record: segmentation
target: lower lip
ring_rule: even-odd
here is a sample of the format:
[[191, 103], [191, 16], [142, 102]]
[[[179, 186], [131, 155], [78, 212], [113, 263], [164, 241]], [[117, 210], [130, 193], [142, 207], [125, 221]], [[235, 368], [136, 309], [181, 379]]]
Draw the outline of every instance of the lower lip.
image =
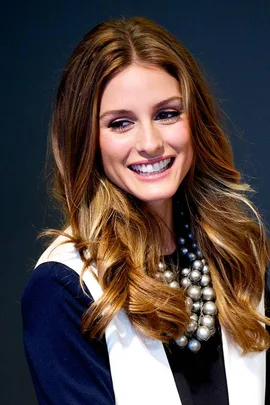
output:
[[129, 169], [135, 176], [137, 178], [141, 181], [146, 182], [151, 182], [160, 180], [168, 176], [169, 175], [174, 164], [174, 161], [173, 163], [169, 168], [162, 172], [161, 173], [153, 174], [142, 175], [130, 169]]

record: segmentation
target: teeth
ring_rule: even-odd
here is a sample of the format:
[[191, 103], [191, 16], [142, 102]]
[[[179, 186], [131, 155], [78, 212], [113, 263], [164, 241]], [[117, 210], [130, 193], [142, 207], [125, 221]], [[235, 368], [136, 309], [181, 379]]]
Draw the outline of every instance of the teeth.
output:
[[168, 158], [168, 159], [163, 160], [152, 165], [153, 164], [149, 164], [145, 165], [146, 164], [138, 165], [131, 165], [130, 168], [138, 173], [145, 173], [143, 174], [149, 173], [147, 174], [155, 173], [155, 174], [166, 170], [171, 162], [172, 160], [172, 158]]

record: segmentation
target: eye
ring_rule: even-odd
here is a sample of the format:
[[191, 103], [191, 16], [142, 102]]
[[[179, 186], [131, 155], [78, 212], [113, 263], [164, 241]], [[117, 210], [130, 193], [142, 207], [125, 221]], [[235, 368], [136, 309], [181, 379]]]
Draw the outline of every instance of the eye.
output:
[[174, 110], [165, 110], [167, 111], [163, 111], [159, 112], [157, 116], [156, 115], [156, 120], [159, 121], [169, 121], [174, 122], [178, 121], [179, 118], [181, 114], [181, 112]]
[[117, 121], [114, 121], [110, 123], [108, 127], [110, 128], [114, 131], [122, 132], [123, 131], [129, 126], [132, 125], [132, 122], [127, 120], [121, 120]]

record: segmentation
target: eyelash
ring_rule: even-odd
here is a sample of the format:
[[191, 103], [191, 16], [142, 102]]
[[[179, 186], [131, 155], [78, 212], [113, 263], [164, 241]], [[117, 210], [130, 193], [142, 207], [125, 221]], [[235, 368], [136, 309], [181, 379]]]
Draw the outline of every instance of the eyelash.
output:
[[[167, 111], [162, 111], [158, 113], [157, 118], [159, 115], [168, 114], [166, 115], [173, 114], [171, 117], [160, 119], [157, 121], [163, 121], [165, 122], [172, 121], [176, 122], [179, 118], [182, 113], [183, 112], [181, 112], [174, 110], [173, 111], [169, 110]], [[123, 126], [123, 123], [126, 122], [132, 122], [130, 121], [125, 119], [125, 120], [114, 121], [110, 123], [108, 127], [111, 128], [112, 131], [120, 132], [124, 132], [125, 130], [126, 127], [127, 129], [129, 125], [125, 126]]]

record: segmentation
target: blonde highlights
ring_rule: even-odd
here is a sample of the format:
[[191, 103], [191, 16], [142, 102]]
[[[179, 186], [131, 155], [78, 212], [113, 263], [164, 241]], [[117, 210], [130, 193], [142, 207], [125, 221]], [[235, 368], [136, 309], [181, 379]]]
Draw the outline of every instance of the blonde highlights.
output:
[[[216, 291], [220, 322], [235, 341], [246, 352], [265, 350], [269, 345], [269, 336], [260, 322], [270, 324], [269, 320], [258, 313], [257, 308], [263, 294], [265, 273], [268, 257], [265, 232], [260, 216], [247, 197], [248, 185], [242, 183], [240, 173], [234, 168], [230, 144], [219, 124], [212, 97], [194, 59], [181, 43], [164, 29], [146, 19], [137, 17], [129, 20], [108, 21], [97, 26], [85, 36], [74, 52], [64, 72], [57, 95], [52, 124], [52, 146], [55, 163], [55, 190], [68, 219], [66, 225], [72, 228], [71, 238], [85, 263], [85, 271], [91, 271], [91, 264], [95, 264], [104, 293], [102, 297], [91, 305], [83, 317], [82, 331], [90, 336], [101, 336], [110, 321], [121, 309], [125, 310], [134, 326], [148, 336], [166, 342], [181, 335], [188, 324], [189, 316], [186, 311], [184, 291], [168, 287], [154, 277], [160, 260], [162, 243], [161, 222], [139, 201], [113, 184], [105, 175], [102, 166], [99, 148], [99, 105], [105, 86], [114, 76], [133, 63], [138, 63], [162, 68], [179, 81], [186, 112], [189, 120], [195, 157], [192, 167], [181, 185], [181, 194], [184, 204], [188, 206], [193, 231], [199, 246], [210, 265], [214, 287]], [[90, 258], [85, 255], [87, 248], [90, 252]]]

